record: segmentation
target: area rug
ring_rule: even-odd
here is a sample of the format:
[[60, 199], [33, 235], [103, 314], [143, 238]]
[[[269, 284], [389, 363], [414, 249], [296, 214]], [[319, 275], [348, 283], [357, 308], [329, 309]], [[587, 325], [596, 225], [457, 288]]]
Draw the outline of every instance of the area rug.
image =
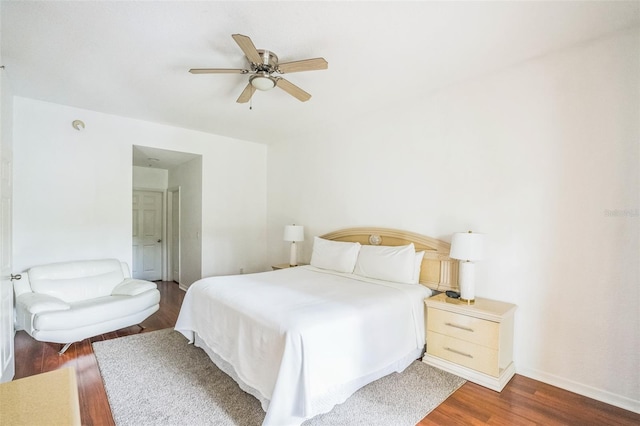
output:
[[[183, 335], [170, 329], [157, 331], [92, 343], [116, 425], [205, 425], [228, 426], [260, 426], [265, 416], [257, 399], [241, 390], [235, 382], [213, 364], [203, 350], [188, 344]], [[465, 380], [415, 360], [404, 372], [391, 374], [360, 389], [344, 403], [337, 406], [330, 412], [307, 420], [303, 426], [348, 425], [413, 426], [463, 384]]]

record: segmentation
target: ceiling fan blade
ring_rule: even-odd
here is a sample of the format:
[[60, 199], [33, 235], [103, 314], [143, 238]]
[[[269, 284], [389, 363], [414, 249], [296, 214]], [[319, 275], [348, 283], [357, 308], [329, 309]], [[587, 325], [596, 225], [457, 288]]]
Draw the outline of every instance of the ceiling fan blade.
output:
[[245, 103], [249, 101], [254, 93], [256, 89], [250, 84], [252, 83], [248, 83], [239, 97], [236, 102], [239, 103]]
[[282, 78], [278, 78], [276, 85], [280, 88], [285, 91], [299, 100], [303, 102], [308, 101], [311, 97], [311, 95], [292, 83]]
[[245, 74], [249, 72], [249, 70], [243, 69], [232, 69], [212, 68], [205, 68], [201, 69], [190, 69], [189, 72], [193, 74], [216, 74], [221, 73], [219, 74], [232, 73]]
[[233, 38], [242, 50], [251, 63], [259, 64], [262, 63], [262, 59], [251, 39], [247, 36], [239, 34], [233, 34], [232, 36]]
[[309, 59], [289, 62], [285, 63], [278, 64], [278, 71], [282, 73], [289, 73], [307, 71], [328, 69], [328, 62], [323, 58], [312, 58], [314, 59]]

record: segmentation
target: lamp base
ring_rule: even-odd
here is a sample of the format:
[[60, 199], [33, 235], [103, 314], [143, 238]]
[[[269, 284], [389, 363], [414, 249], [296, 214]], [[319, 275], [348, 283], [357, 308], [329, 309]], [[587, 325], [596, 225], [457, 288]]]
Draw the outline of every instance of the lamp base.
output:
[[464, 299], [461, 297], [457, 299], [465, 304], [469, 305], [473, 305], [475, 303], [475, 299]]
[[475, 288], [474, 263], [467, 261], [461, 261], [459, 264], [459, 282], [460, 296], [459, 300], [465, 303], [469, 304], [473, 304], [475, 299]]
[[291, 268], [297, 266], [297, 249], [295, 241], [293, 241], [292, 243], [291, 241], [290, 252], [290, 260], [289, 264]]

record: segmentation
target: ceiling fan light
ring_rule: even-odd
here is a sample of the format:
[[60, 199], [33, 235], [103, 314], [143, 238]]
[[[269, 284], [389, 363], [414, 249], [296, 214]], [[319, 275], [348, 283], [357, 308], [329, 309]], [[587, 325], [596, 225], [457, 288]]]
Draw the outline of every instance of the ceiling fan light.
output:
[[255, 75], [250, 78], [250, 82], [253, 87], [259, 90], [264, 91], [270, 90], [274, 88], [276, 84], [276, 80], [272, 77], [267, 75]]

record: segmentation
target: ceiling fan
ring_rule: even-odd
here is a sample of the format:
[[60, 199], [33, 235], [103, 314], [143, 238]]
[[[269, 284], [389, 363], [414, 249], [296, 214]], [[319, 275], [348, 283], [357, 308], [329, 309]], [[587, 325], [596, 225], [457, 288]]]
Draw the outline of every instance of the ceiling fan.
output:
[[328, 69], [328, 62], [323, 58], [316, 58], [282, 63], [278, 63], [278, 56], [269, 50], [257, 49], [249, 37], [241, 34], [233, 34], [232, 37], [243, 51], [250, 64], [250, 69], [205, 68], [188, 70], [193, 74], [222, 74], [227, 73], [250, 74], [249, 81], [236, 102], [245, 103], [249, 101], [256, 90], [266, 91], [278, 87], [303, 102], [310, 99], [311, 95], [287, 80], [274, 74], [283, 74], [297, 72]]

